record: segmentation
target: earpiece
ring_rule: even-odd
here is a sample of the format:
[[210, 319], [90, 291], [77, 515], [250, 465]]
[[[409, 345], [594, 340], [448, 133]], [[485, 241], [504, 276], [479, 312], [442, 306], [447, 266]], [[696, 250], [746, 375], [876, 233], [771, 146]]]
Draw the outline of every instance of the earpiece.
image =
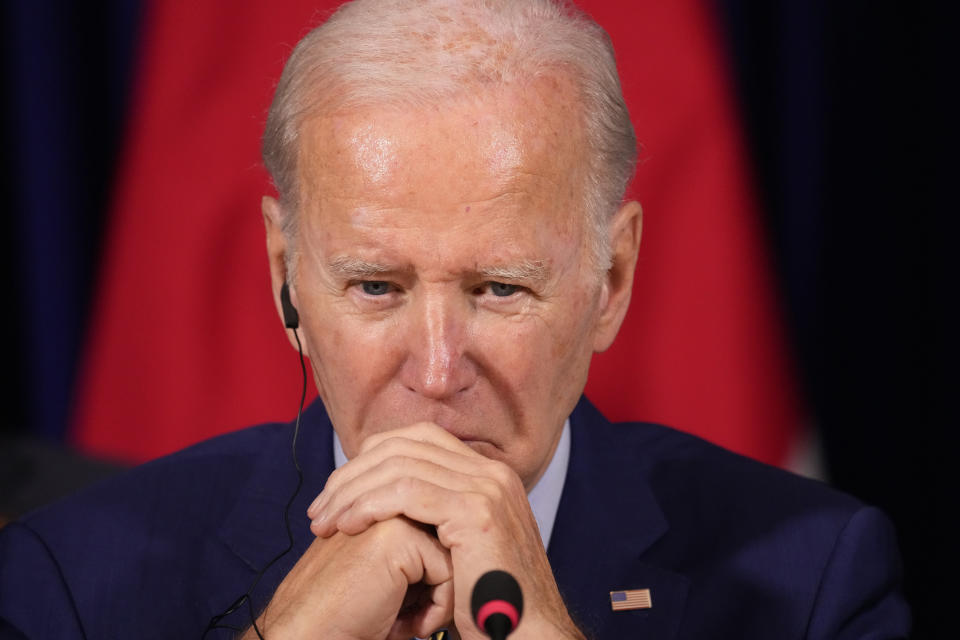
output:
[[[212, 616], [201, 638], [203, 640], [212, 629], [228, 629], [236, 631], [236, 626], [221, 624], [223, 620], [235, 612], [246, 602], [250, 620], [250, 625], [260, 640], [265, 638], [257, 625], [251, 598], [251, 593], [268, 569], [293, 549], [294, 541], [290, 523], [290, 509], [302, 487], [303, 481], [303, 474], [297, 458], [297, 444], [304, 404], [306, 399], [307, 383], [307, 373], [301, 341], [298, 332], [294, 331], [293, 335], [297, 345], [302, 376], [302, 388], [300, 402], [293, 430], [291, 448], [293, 465], [297, 475], [297, 484], [286, 505], [283, 513], [288, 545], [257, 572], [246, 592], [221, 613]], [[299, 314], [291, 302], [288, 284], [285, 280], [280, 291], [281, 307], [285, 326], [289, 329], [297, 329], [299, 325]]]
[[284, 323], [286, 328], [291, 329], [297, 329], [299, 326], [299, 315], [297, 310], [291, 302], [288, 283], [285, 281], [281, 287], [280, 294], [281, 305]]

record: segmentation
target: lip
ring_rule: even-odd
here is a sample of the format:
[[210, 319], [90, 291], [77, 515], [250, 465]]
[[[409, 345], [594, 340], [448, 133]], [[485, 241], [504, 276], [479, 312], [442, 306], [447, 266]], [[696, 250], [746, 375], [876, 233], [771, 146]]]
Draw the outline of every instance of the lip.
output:
[[451, 426], [448, 424], [443, 424], [439, 422], [435, 422], [439, 426], [465, 444], [470, 445], [488, 445], [496, 449], [500, 448], [490, 440]]
[[462, 442], [466, 444], [484, 442], [489, 442], [488, 440], [474, 436], [474, 435], [460, 432], [442, 425], [440, 425], [442, 428]]
[[448, 410], [440, 410], [425, 418], [425, 421], [434, 423], [458, 439], [463, 442], [479, 441], [484, 439], [477, 437], [474, 430], [469, 428], [469, 425], [457, 425], [458, 422], [462, 423], [464, 416], [460, 416], [455, 413]]
[[495, 444], [487, 440], [472, 440], [468, 441], [463, 441], [471, 450], [487, 458], [502, 460], [503, 450]]
[[446, 403], [432, 403], [427, 406], [411, 407], [412, 411], [406, 411], [398, 412], [399, 423], [413, 424], [417, 422], [426, 422], [435, 424], [467, 445], [488, 445], [497, 450], [502, 449], [490, 437], [490, 430], [482, 427], [486, 421], [482, 415], [477, 415], [466, 407], [462, 405], [452, 406]]

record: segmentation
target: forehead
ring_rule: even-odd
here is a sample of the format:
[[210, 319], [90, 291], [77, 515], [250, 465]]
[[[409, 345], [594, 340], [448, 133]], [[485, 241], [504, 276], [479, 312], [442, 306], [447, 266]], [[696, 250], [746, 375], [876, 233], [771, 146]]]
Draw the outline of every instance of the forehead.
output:
[[481, 203], [504, 197], [524, 200], [526, 206], [537, 205], [572, 207], [582, 199], [586, 160], [580, 102], [576, 88], [561, 75], [549, 75], [510, 85], [474, 86], [453, 97], [418, 104], [396, 103], [338, 110], [309, 119], [302, 128], [298, 160], [300, 201], [307, 210], [335, 206], [361, 209], [450, 210], [452, 206]]

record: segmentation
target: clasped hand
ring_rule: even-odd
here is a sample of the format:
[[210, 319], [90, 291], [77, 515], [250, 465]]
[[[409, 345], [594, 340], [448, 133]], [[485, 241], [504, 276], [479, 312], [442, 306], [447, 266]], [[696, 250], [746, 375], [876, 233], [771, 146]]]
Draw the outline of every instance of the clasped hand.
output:
[[376, 435], [364, 441], [360, 453], [330, 476], [324, 489], [307, 511], [316, 538], [281, 584], [258, 622], [263, 632], [276, 637], [364, 640], [408, 640], [454, 624], [464, 640], [485, 638], [470, 619], [470, 598], [473, 585], [486, 570], [506, 569], [517, 578], [525, 595], [525, 613], [514, 638], [582, 638], [563, 607], [521, 479], [508, 465], [486, 458], [435, 424], [421, 423]]

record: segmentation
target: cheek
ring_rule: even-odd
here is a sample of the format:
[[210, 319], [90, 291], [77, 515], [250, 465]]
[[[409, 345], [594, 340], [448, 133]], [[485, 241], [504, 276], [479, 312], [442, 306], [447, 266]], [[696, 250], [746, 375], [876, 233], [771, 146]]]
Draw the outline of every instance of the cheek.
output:
[[[545, 352], [541, 357], [543, 362], [548, 362], [553, 369], [548, 375], [554, 376], [553, 395], [562, 394], [572, 385], [579, 385], [585, 377], [593, 353], [592, 344], [592, 335], [597, 315], [596, 297], [591, 290], [586, 290], [563, 306], [564, 311], [556, 315], [548, 325], [545, 335]], [[583, 388], [576, 388], [575, 392], [577, 396]]]
[[498, 322], [482, 328], [478, 333], [476, 349], [479, 356], [503, 383], [509, 386], [524, 404], [538, 400], [548, 403], [552, 403], [557, 388], [562, 386], [572, 372], [568, 370], [579, 358], [579, 352], [583, 351], [584, 333], [576, 318], [549, 314], [514, 322]]
[[528, 322], [500, 322], [479, 323], [479, 329], [474, 332], [474, 344], [471, 355], [486, 369], [492, 382], [505, 385], [515, 392], [527, 390], [531, 383], [532, 373], [532, 361], [544, 354], [543, 335]]
[[357, 322], [351, 318], [327, 313], [326, 320], [312, 323], [310, 328], [313, 366], [318, 379], [318, 388], [325, 401], [332, 400], [327, 393], [334, 394], [338, 402], [348, 402], [355, 396], [362, 396], [370, 386], [377, 383], [384, 373], [390, 370], [389, 361], [392, 356], [390, 349], [391, 342], [383, 329], [372, 325]]

